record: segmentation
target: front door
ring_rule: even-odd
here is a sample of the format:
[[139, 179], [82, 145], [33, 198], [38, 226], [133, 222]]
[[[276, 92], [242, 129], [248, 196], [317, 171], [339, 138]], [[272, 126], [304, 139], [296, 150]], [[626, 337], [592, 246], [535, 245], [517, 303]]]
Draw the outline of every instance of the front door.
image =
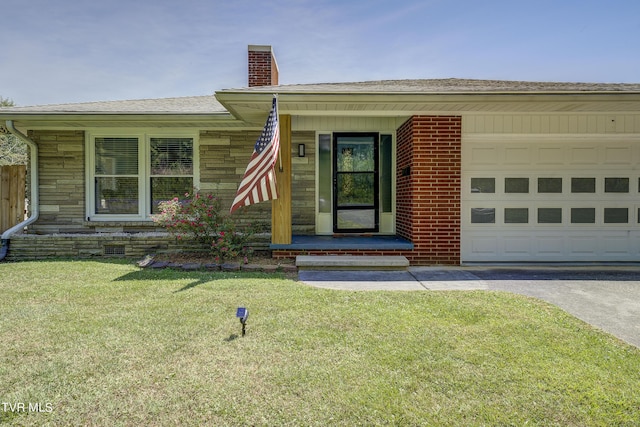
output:
[[379, 174], [378, 155], [379, 135], [375, 133], [334, 133], [333, 140], [333, 232], [335, 233], [379, 232]]

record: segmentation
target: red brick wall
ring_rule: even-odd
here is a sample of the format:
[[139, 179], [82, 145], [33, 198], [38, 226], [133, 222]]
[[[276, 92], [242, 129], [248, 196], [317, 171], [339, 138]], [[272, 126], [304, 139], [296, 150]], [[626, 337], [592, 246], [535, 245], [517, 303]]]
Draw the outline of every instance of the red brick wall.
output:
[[279, 76], [277, 64], [270, 46], [259, 46], [251, 47], [250, 45], [248, 53], [248, 86], [251, 87], [278, 85]]
[[408, 256], [413, 264], [460, 264], [460, 202], [461, 180], [461, 118], [454, 116], [414, 116], [397, 129], [397, 209], [396, 226], [398, 234], [414, 243], [414, 251]]

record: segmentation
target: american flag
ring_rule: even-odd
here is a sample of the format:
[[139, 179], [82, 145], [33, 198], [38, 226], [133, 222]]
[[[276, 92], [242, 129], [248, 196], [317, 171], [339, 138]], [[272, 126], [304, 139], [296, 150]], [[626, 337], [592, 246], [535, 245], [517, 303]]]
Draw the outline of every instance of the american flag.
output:
[[277, 98], [274, 96], [272, 103], [272, 108], [263, 130], [255, 145], [251, 158], [237, 192], [231, 208], [230, 213], [241, 207], [269, 200], [278, 199], [274, 166], [278, 155], [280, 142], [278, 113], [277, 106]]

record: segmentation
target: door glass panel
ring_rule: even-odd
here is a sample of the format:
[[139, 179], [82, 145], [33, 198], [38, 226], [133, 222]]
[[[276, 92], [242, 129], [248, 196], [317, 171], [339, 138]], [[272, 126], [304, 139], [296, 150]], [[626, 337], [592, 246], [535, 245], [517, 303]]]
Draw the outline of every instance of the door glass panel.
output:
[[381, 207], [382, 212], [392, 212], [392, 180], [393, 176], [392, 163], [392, 135], [380, 135], [380, 159], [381, 169], [380, 173], [381, 177], [380, 189], [382, 206]]
[[339, 229], [357, 230], [360, 229], [371, 229], [375, 228], [375, 211], [372, 209], [352, 209], [348, 210], [337, 210], [337, 225]]
[[371, 206], [374, 204], [374, 173], [359, 173], [357, 174], [340, 174], [337, 176], [338, 196], [338, 207], [353, 206], [360, 206], [364, 205]]
[[334, 204], [334, 232], [378, 231], [379, 205], [378, 143], [378, 134], [359, 134], [334, 134], [334, 192], [333, 196]]
[[374, 156], [374, 141], [372, 137], [364, 136], [360, 137], [340, 137], [337, 144], [337, 172], [370, 172], [374, 170], [375, 161]]
[[320, 213], [331, 213], [331, 168], [331, 135], [327, 134], [319, 134], [318, 170], [319, 178], [318, 205]]

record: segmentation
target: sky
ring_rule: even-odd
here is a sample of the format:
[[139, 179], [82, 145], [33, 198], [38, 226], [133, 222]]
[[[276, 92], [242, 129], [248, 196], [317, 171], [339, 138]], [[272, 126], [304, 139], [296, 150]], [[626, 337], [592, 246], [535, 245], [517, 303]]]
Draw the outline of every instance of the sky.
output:
[[247, 46], [252, 44], [272, 46], [280, 69], [280, 84], [295, 84], [400, 79], [462, 78], [534, 81], [640, 83], [640, 2], [636, 0], [393, 0], [0, 0], [0, 97], [11, 99], [17, 106], [206, 95], [219, 90], [247, 86]]

